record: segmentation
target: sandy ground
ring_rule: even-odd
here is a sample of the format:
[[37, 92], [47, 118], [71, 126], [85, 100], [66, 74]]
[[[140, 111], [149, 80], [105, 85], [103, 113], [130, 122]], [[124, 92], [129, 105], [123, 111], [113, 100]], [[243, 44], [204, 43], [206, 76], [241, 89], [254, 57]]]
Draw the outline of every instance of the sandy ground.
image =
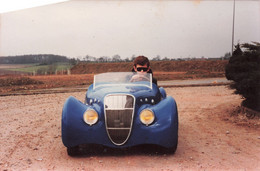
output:
[[166, 88], [167, 93], [175, 98], [178, 104], [179, 116], [179, 144], [176, 153], [172, 155], [167, 154], [159, 154], [155, 151], [150, 153], [138, 151], [138, 148], [116, 153], [104, 150], [103, 152], [90, 154], [77, 157], [69, 157], [61, 140], [61, 111], [66, 98], [71, 95], [83, 101], [85, 92], [30, 95], [0, 97], [0, 140], [1, 144], [0, 149], [0, 170], [106, 170], [260, 170], [260, 124], [259, 117], [251, 120], [236, 114], [241, 101], [240, 96], [233, 94], [233, 90], [228, 89], [226, 86], [213, 86], [209, 87], [198, 87]]

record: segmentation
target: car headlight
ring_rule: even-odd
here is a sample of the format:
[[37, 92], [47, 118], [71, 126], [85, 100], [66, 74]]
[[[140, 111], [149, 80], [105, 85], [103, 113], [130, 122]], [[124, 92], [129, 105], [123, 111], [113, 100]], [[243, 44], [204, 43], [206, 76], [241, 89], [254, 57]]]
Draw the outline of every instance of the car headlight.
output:
[[153, 111], [148, 109], [145, 109], [141, 112], [140, 117], [141, 122], [147, 126], [149, 125], [154, 121], [155, 117]]
[[91, 126], [91, 125], [95, 124], [98, 120], [98, 116], [97, 112], [93, 109], [88, 109], [90, 110], [86, 110], [83, 116], [84, 121]]

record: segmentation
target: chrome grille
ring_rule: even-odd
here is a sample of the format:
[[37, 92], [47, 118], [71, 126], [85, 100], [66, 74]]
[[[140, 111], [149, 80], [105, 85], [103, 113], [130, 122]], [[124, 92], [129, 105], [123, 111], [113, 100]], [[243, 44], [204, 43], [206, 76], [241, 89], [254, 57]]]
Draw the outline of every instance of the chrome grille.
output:
[[106, 123], [107, 132], [110, 139], [113, 143], [117, 145], [121, 145], [125, 143], [130, 135], [131, 131], [134, 109], [134, 102], [135, 100], [133, 96], [124, 94], [118, 94], [114, 95], [107, 95], [104, 100], [105, 117]]

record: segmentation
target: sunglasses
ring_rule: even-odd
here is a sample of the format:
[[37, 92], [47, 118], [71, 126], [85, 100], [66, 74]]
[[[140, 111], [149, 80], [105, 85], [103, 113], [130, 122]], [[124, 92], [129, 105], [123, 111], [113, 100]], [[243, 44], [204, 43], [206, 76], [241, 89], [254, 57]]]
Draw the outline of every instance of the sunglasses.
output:
[[149, 68], [145, 67], [139, 67], [135, 69], [138, 69], [136, 70], [140, 72], [141, 71], [145, 72], [148, 71]]

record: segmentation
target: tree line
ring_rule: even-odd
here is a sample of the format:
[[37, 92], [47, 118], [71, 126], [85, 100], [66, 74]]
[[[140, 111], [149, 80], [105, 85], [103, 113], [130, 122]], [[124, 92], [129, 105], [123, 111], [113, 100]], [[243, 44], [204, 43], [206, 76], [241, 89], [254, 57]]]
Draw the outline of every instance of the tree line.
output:
[[[0, 64], [33, 64], [48, 65], [53, 64], [58, 62], [69, 63], [72, 65], [75, 65], [80, 62], [90, 62], [97, 63], [118, 62], [132, 62], [137, 56], [133, 55], [124, 59], [122, 59], [120, 55], [116, 54], [111, 57], [107, 56], [96, 57], [88, 55], [87, 55], [83, 57], [73, 58], [69, 58], [65, 56], [56, 55], [52, 54], [37, 54], [35, 55], [32, 54], [28, 55], [8, 56], [4, 56], [0, 57]], [[230, 53], [226, 53], [223, 57], [215, 58], [207, 58], [203, 57], [199, 58], [192, 57], [184, 58], [174, 58], [162, 57], [158, 54], [157, 56], [152, 58], [151, 61], [178, 61], [199, 60], [218, 60], [229, 59], [230, 55]]]
[[24, 55], [14, 56], [0, 57], [0, 64], [32, 64], [36, 63], [44, 65], [47, 65], [59, 62], [65, 62], [67, 63], [71, 60], [65, 56], [56, 55], [50, 54], [38, 54], [36, 55]]
[[[107, 56], [95, 57], [88, 55], [78, 58], [72, 58], [71, 61], [72, 64], [76, 64], [80, 62], [85, 62], [102, 63], [119, 62], [132, 62], [138, 56], [133, 55], [124, 59], [121, 58], [118, 54], [111, 57]], [[230, 53], [226, 53], [225, 55], [221, 57], [211, 58], [206, 58], [202, 56], [203, 57], [198, 58], [194, 57], [180, 58], [174, 58], [162, 57], [159, 55], [158, 55], [149, 60], [154, 61], [181, 61], [198, 60], [227, 60], [229, 59], [231, 55]]]

